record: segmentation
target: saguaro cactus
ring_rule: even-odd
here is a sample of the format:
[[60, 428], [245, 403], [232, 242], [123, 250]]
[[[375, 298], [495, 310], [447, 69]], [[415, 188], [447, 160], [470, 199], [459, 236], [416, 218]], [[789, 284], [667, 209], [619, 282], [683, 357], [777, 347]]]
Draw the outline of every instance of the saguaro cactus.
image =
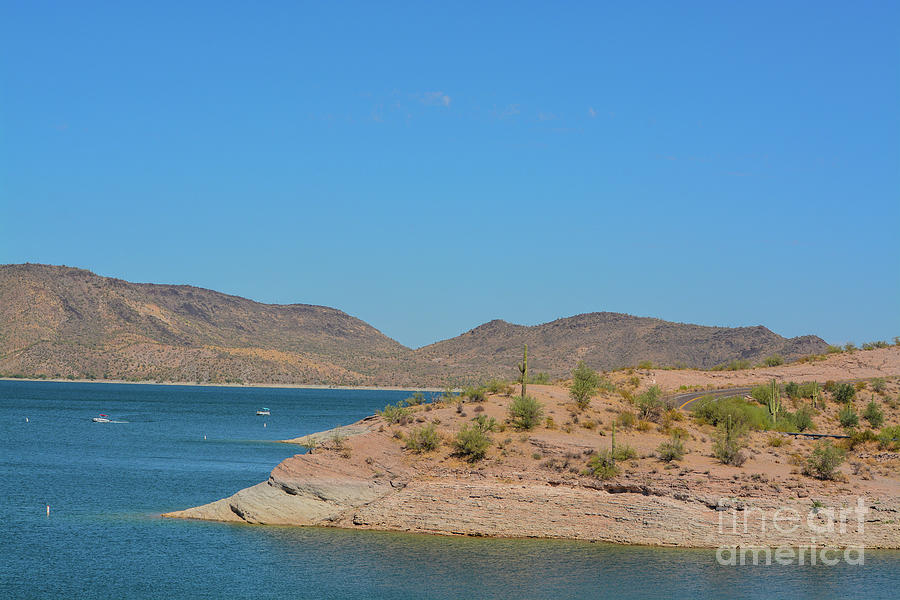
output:
[[528, 374], [527, 353], [527, 344], [525, 344], [523, 358], [523, 362], [518, 365], [521, 375], [521, 396], [524, 398], [526, 395], [526, 390]]
[[774, 378], [771, 383], [771, 393], [768, 402], [768, 410], [772, 417], [772, 423], [775, 424], [777, 420], [777, 415], [781, 410], [781, 401], [779, 388]]
[[818, 408], [819, 391], [819, 387], [817, 382], [813, 382], [811, 399], [813, 408]]

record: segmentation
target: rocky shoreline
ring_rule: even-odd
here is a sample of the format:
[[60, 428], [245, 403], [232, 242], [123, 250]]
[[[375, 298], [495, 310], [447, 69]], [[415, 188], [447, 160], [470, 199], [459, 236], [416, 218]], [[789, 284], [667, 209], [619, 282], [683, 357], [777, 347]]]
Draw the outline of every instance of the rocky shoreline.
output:
[[[604, 482], [583, 473], [588, 455], [610, 442], [602, 426], [623, 404], [615, 398], [598, 398], [585, 416], [598, 426], [567, 431], [543, 427], [527, 432], [504, 431], [493, 434], [495, 443], [485, 460], [471, 464], [444, 448], [420, 455], [405, 449], [403, 439], [409, 428], [435, 422], [445, 439], [470, 419], [467, 409], [503, 420], [509, 398], [492, 397], [476, 408], [471, 405], [415, 406], [408, 424], [392, 424], [375, 415], [352, 425], [284, 442], [316, 446], [311, 453], [294, 455], [274, 468], [269, 479], [216, 502], [163, 515], [167, 517], [256, 524], [339, 527], [469, 536], [560, 538], [655, 546], [716, 547], [727, 545], [802, 546], [810, 543], [837, 547], [900, 548], [900, 454], [887, 452], [863, 455], [863, 476], [856, 476], [847, 466], [843, 481], [822, 481], [801, 475], [791, 463], [791, 456], [811, 447], [812, 442], [796, 441], [790, 450], [767, 447], [761, 432], [751, 435], [750, 458], [741, 468], [719, 464], [708, 452], [711, 431], [684, 423], [690, 434], [689, 452], [681, 463], [661, 463], [652, 451], [665, 437], [661, 432], [620, 432], [619, 441], [633, 446], [638, 454], [618, 477]], [[531, 386], [550, 414], [560, 421], [570, 409], [564, 388]], [[842, 531], [840, 516], [844, 508], [846, 524]]]

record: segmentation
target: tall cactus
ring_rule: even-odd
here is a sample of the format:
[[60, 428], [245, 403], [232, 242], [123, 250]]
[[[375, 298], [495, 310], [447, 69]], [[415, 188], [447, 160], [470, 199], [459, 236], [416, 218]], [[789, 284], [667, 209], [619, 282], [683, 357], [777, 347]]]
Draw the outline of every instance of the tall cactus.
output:
[[774, 378], [771, 383], [771, 393], [768, 402], [768, 410], [772, 417], [772, 423], [775, 424], [777, 420], [777, 415], [781, 410], [781, 401], [779, 389]]
[[813, 408], [818, 408], [819, 390], [818, 383], [813, 381], [812, 396], [812, 404]]
[[527, 352], [527, 344], [525, 344], [524, 349], [523, 362], [518, 365], [518, 368], [521, 374], [521, 396], [524, 398], [526, 395], [526, 390], [528, 375]]
[[611, 436], [612, 434], [611, 443], [611, 456], [613, 461], [615, 461], [615, 439], [616, 425], [615, 420], [612, 424], [612, 429]]

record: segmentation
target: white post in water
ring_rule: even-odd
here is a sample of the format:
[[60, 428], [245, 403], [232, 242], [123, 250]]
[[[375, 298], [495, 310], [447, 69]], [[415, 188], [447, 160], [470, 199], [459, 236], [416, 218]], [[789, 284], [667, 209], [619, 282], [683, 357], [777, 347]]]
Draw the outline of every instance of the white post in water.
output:
[[268, 427], [267, 426], [266, 422], [265, 424], [264, 422], [264, 428]]
[[50, 507], [48, 503], [46, 506], [46, 513], [49, 518], [50, 515]]

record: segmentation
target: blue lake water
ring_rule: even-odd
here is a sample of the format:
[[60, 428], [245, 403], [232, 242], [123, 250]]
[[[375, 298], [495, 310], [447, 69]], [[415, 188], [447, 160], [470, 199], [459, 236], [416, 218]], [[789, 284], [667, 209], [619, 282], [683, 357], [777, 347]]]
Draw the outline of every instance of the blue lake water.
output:
[[[276, 463], [298, 451], [296, 447], [271, 442], [350, 423], [409, 395], [405, 392], [200, 387], [0, 381], [0, 598], [360, 598], [722, 598], [842, 597], [895, 598], [900, 588], [900, 553], [867, 551], [865, 566], [719, 566], [713, 551], [644, 548], [548, 540], [500, 540], [309, 528], [264, 527], [160, 519], [159, 513], [213, 501], [265, 479]], [[100, 425], [89, 420], [100, 412], [128, 423]], [[257, 417], [254, 412], [264, 406], [272, 409], [270, 417]]]

